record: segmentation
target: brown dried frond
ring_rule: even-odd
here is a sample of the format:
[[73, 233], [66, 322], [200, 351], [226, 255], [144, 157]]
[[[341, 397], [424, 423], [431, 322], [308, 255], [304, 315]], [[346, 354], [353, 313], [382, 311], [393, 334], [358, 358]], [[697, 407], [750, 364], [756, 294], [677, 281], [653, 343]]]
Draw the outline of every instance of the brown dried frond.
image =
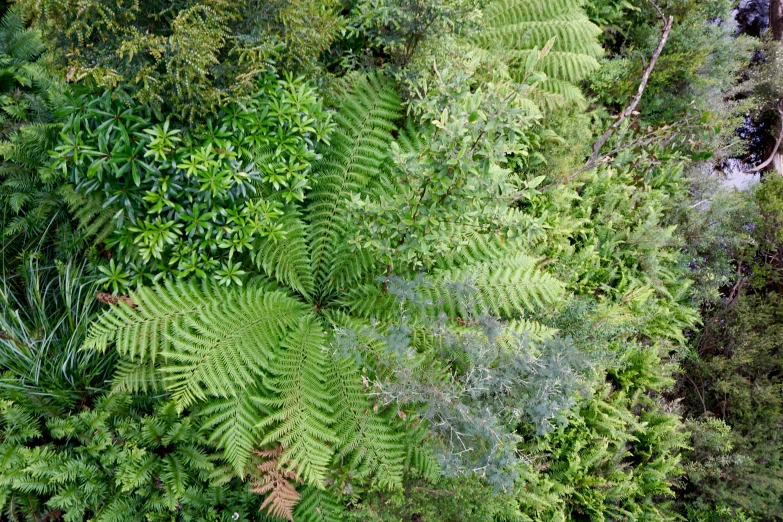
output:
[[300, 496], [293, 483], [302, 484], [301, 478], [296, 474], [295, 470], [285, 469], [280, 466], [280, 457], [283, 449], [277, 448], [269, 450], [257, 451], [253, 452], [267, 460], [256, 466], [259, 474], [255, 481], [251, 482], [251, 492], [263, 495], [267, 495], [259, 509], [266, 510], [269, 515], [279, 517], [293, 522], [293, 509], [300, 500]]
[[105, 292], [100, 292], [96, 294], [96, 300], [102, 303], [107, 304], [114, 306], [117, 306], [119, 303], [121, 301], [132, 308], [136, 308], [137, 305], [133, 302], [129, 296], [125, 295], [113, 295], [109, 293]]

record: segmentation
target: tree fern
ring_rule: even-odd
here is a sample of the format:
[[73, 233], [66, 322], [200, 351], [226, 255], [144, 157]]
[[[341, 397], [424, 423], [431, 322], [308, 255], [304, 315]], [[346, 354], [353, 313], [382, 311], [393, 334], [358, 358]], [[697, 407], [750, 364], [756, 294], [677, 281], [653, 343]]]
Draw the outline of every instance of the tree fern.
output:
[[[367, 478], [377, 476], [379, 485], [392, 489], [401, 488], [404, 468], [404, 448], [401, 434], [392, 429], [388, 422], [373, 412], [361, 380], [352, 360], [347, 358], [333, 357], [328, 386], [340, 400], [336, 402], [334, 414], [334, 430], [340, 439], [340, 452], [335, 455], [335, 460], [360, 478]], [[348, 462], [341, 462], [344, 458]]]
[[192, 312], [171, 324], [169, 336], [171, 341], [170, 349], [159, 353], [168, 363], [161, 369], [163, 383], [182, 409], [200, 401], [206, 400], [207, 394], [226, 397], [236, 396], [257, 379], [269, 370], [277, 347], [284, 334], [293, 327], [303, 312], [303, 305], [282, 293], [258, 288], [247, 292], [229, 296], [225, 303], [213, 303], [208, 307]]
[[483, 10], [484, 28], [469, 39], [473, 44], [485, 49], [504, 53], [509, 64], [511, 77], [520, 82], [528, 72], [526, 68], [531, 54], [542, 48], [554, 37], [554, 42], [550, 52], [537, 63], [535, 69], [547, 74], [548, 80], [537, 85], [542, 94], [543, 104], [551, 106], [565, 102], [583, 102], [584, 98], [575, 84], [600, 67], [597, 60], [604, 52], [596, 39], [602, 31], [589, 20], [582, 10], [584, 0], [494, 0]]
[[268, 411], [261, 403], [260, 398], [264, 395], [250, 390], [246, 393], [226, 399], [221, 399], [212, 401], [198, 413], [206, 420], [201, 427], [209, 436], [209, 441], [215, 444], [223, 450], [226, 459], [233, 468], [235, 473], [241, 477], [245, 475], [251, 452], [261, 442], [256, 426]]
[[301, 493], [302, 497], [294, 513], [294, 519], [298, 522], [343, 522], [344, 510], [341, 503], [336, 500], [329, 492], [310, 487], [304, 489]]
[[[401, 106], [391, 80], [373, 76], [357, 80], [335, 117], [339, 128], [313, 171], [313, 186], [302, 201], [290, 201], [280, 222], [285, 233], [256, 242], [252, 257], [268, 279], [257, 278], [240, 288], [219, 288], [215, 283], [169, 282], [135, 291], [99, 318], [84, 347], [104, 351], [113, 345], [121, 358], [114, 380], [115, 391], [161, 390], [181, 412], [195, 412], [207, 441], [217, 446], [234, 475], [243, 477], [253, 469], [252, 450], [281, 449], [278, 464], [302, 479], [301, 500], [294, 512], [294, 520], [339, 520], [338, 501], [329, 495], [360, 490], [369, 484], [386, 489], [400, 488], [407, 471], [432, 478], [438, 468], [432, 453], [424, 449], [428, 423], [417, 415], [420, 398], [403, 411], [391, 400], [370, 402], [371, 384], [395, 378], [400, 352], [425, 375], [408, 375], [438, 387], [449, 379], [453, 357], [438, 360], [444, 335], [457, 338], [470, 330], [481, 330], [475, 318], [482, 313], [517, 320], [507, 332], [510, 339], [526, 327], [543, 339], [549, 332], [526, 317], [529, 312], [550, 304], [560, 295], [560, 284], [537, 269], [534, 259], [515, 252], [520, 244], [501, 240], [485, 228], [461, 226], [454, 235], [463, 239], [463, 248], [450, 250], [437, 265], [418, 275], [414, 273], [391, 274], [391, 267], [380, 264], [372, 249], [350, 242], [354, 235], [349, 208], [356, 198], [393, 194], [399, 172], [391, 167], [389, 152]], [[415, 153], [423, 138], [399, 135], [400, 149]], [[271, 481], [260, 483], [260, 494], [277, 495]], [[215, 476], [228, 477], [222, 467]], [[493, 176], [505, 173], [494, 167]], [[448, 334], [432, 330], [446, 327]]]
[[319, 322], [311, 315], [300, 319], [298, 327], [282, 342], [283, 351], [275, 361], [272, 370], [276, 377], [271, 384], [277, 393], [276, 398], [263, 399], [262, 403], [274, 411], [259, 423], [260, 427], [275, 427], [262, 440], [263, 445], [278, 442], [284, 449], [281, 458], [291, 469], [296, 469], [297, 474], [310, 483], [323, 486], [333, 451], [330, 445], [339, 442], [331, 427], [333, 423], [330, 394], [326, 387], [326, 356], [324, 348], [326, 337]]
[[321, 294], [335, 290], [332, 274], [337, 269], [334, 257], [340, 245], [340, 239], [346, 236], [348, 224], [342, 219], [351, 194], [359, 193], [378, 175], [387, 150], [392, 140], [391, 132], [394, 128], [394, 121], [400, 117], [401, 105], [396, 90], [389, 80], [382, 77], [367, 76], [356, 81], [352, 88], [352, 95], [346, 98], [336, 119], [337, 129], [322, 160], [314, 166], [314, 181], [307, 216], [310, 226], [310, 239], [314, 278]]

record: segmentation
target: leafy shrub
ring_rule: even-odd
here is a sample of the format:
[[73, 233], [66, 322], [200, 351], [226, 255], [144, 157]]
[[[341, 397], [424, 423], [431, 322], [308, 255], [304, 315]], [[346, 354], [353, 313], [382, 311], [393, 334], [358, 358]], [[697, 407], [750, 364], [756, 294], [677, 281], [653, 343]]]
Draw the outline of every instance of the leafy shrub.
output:
[[[172, 3], [153, 0], [134, 1], [122, 0], [108, 4], [100, 0], [77, 2], [65, 0], [20, 0], [16, 2], [30, 16], [41, 30], [57, 62], [66, 70], [70, 81], [83, 80], [102, 89], [130, 93], [139, 105], [158, 111], [171, 110], [171, 117], [190, 122], [202, 121], [205, 116], [214, 115], [231, 101], [257, 92], [257, 78], [269, 75], [275, 56], [294, 35], [301, 36], [303, 24], [311, 31], [317, 24], [323, 30], [317, 34], [325, 39], [317, 45], [324, 45], [339, 26], [333, 6], [313, 7], [307, 2], [298, 2], [291, 7], [280, 1], [267, 2], [219, 0], [215, 1], [183, 0]], [[318, 48], [311, 44], [304, 51]]]
[[160, 403], [154, 406], [133, 400], [126, 394], [117, 394], [99, 397], [91, 406], [70, 416], [54, 416], [41, 412], [17, 397], [16, 392], [3, 390], [0, 402], [0, 425], [3, 429], [0, 450], [4, 463], [0, 478], [0, 507], [10, 519], [22, 520], [59, 519], [70, 521], [94, 520], [131, 521], [143, 517], [147, 520], [170, 520], [173, 516], [186, 520], [251, 520], [258, 508], [259, 498], [237, 484], [219, 486], [210, 484], [210, 475], [215, 467], [209, 456], [209, 447], [192, 419], [179, 417], [172, 403]]
[[112, 218], [116, 231], [107, 239], [105, 248], [112, 250], [110, 263], [101, 266], [106, 286], [115, 291], [152, 282], [168, 275], [179, 277], [216, 275], [222, 284], [241, 284], [242, 258], [257, 238], [280, 239], [285, 232], [279, 219], [286, 205], [301, 200], [310, 184], [311, 162], [316, 159], [315, 145], [327, 139], [330, 127], [328, 114], [323, 111], [312, 89], [300, 80], [280, 80], [268, 75], [253, 97], [225, 108], [217, 118], [189, 132], [172, 127], [168, 120], [158, 124], [149, 108], [135, 103], [127, 106], [109, 92], [97, 97], [87, 93], [76, 97], [62, 109], [65, 123], [55, 154], [54, 168], [69, 177], [79, 194], [96, 195], [115, 212]]
[[686, 498], [697, 508], [708, 511], [711, 505], [742, 509], [749, 515], [773, 520], [780, 516], [783, 485], [780, 479], [782, 450], [779, 436], [783, 411], [781, 396], [781, 337], [783, 325], [783, 300], [778, 292], [764, 295], [741, 295], [736, 301], [718, 309], [709, 318], [696, 346], [700, 358], [688, 362], [685, 367], [687, 377], [682, 385], [687, 392], [689, 410], [695, 415], [708, 418], [694, 430], [693, 462], [688, 469], [689, 487]]

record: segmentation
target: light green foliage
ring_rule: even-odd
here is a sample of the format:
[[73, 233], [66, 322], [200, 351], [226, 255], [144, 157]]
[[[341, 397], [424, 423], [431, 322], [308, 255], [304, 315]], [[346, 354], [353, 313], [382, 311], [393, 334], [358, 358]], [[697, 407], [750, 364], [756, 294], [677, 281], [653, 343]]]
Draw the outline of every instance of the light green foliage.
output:
[[[330, 147], [323, 152], [323, 159], [315, 166], [316, 174], [306, 215], [309, 226], [308, 238], [311, 243], [311, 260], [313, 271], [313, 281], [321, 295], [327, 295], [355, 281], [354, 277], [366, 276], [367, 272], [377, 266], [377, 261], [361, 253], [350, 252], [339, 239], [350, 235], [350, 227], [355, 225], [346, 216], [351, 195], [363, 193], [373, 182], [378, 183], [383, 161], [387, 158], [386, 152], [392, 141], [391, 132], [394, 128], [394, 120], [400, 118], [400, 100], [391, 82], [371, 76], [365, 79], [360, 79], [353, 85], [352, 96], [347, 98], [336, 118], [338, 127]], [[350, 272], [342, 273], [348, 267]]]
[[683, 162], [676, 155], [668, 158], [663, 157], [661, 164], [638, 171], [639, 165], [646, 165], [644, 158], [637, 158], [637, 165], [599, 168], [578, 190], [564, 185], [544, 196], [533, 196], [527, 204], [546, 212], [551, 236], [542, 243], [540, 252], [557, 261], [558, 271], [568, 282], [569, 287], [578, 293], [604, 295], [607, 303], [624, 303], [642, 324], [643, 332], [651, 338], [667, 338], [684, 345], [683, 329], [691, 327], [699, 320], [689, 301], [688, 289], [690, 285], [679, 266], [681, 261], [674, 226], [667, 224], [665, 216], [673, 197], [682, 196], [685, 186], [682, 181]]
[[510, 84], [477, 86], [471, 78], [471, 71], [443, 70], [431, 85], [424, 86], [413, 106], [423, 124], [423, 128], [411, 128], [409, 132], [416, 136], [391, 145], [391, 159], [394, 164], [378, 184], [378, 190], [364, 198], [355, 197], [352, 208], [355, 217], [362, 216], [358, 232], [351, 240], [354, 245], [372, 252], [373, 256], [400, 272], [432, 265], [436, 260], [461, 249], [470, 239], [471, 235], [492, 229], [500, 232], [502, 238], [513, 239], [521, 229], [528, 238], [537, 234], [537, 223], [509, 209], [504, 198], [512, 191], [506, 157], [528, 155], [528, 129], [537, 122], [538, 112], [533, 104]]
[[575, 85], [589, 74], [598, 69], [598, 59], [604, 52], [596, 40], [601, 30], [584, 15], [582, 0], [495, 0], [482, 10], [483, 28], [469, 39], [472, 43], [488, 51], [503, 53], [507, 60], [512, 78], [521, 83], [527, 72], [527, 64], [531, 56], [553, 39], [552, 50], [536, 64], [536, 70], [546, 74], [548, 78], [537, 87], [543, 94], [541, 102], [546, 106], [556, 106], [565, 103], [583, 103], [584, 99], [579, 88]]
[[[397, 360], [389, 354], [413, 349], [400, 344], [396, 332], [399, 309], [415, 311], [419, 301], [399, 300], [382, 260], [348, 241], [356, 232], [348, 207], [355, 195], [378, 194], [379, 187], [392, 186], [392, 174], [384, 171], [384, 143], [391, 143], [392, 123], [400, 109], [391, 84], [381, 76], [359, 80], [338, 114], [332, 145], [321, 148], [323, 159], [313, 165], [312, 188], [300, 204], [294, 197], [280, 222], [291, 227], [291, 234], [258, 238], [259, 268], [283, 286], [261, 280], [222, 290], [213, 283], [181, 283], [141, 289], [129, 295], [134, 307], [122, 303], [102, 316], [84, 347], [104, 350], [113, 345], [121, 357], [114, 383], [119, 391], [166, 390], [180, 411], [199, 408], [205, 426], [239, 476], [247, 474], [251, 448], [279, 446], [283, 449], [281, 464], [296, 472], [308, 485], [353, 497], [369, 483], [385, 489], [400, 488], [405, 470], [412, 467], [430, 476], [432, 465], [422, 448], [415, 448], [427, 434], [410, 428], [423, 422], [417, 413], [423, 396], [407, 401], [407, 413], [392, 401], [379, 400], [377, 393], [404, 373], [409, 357]], [[458, 333], [467, 324], [480, 331], [472, 318], [486, 312], [518, 319], [529, 309], [552, 304], [560, 294], [560, 284], [536, 270], [534, 260], [512, 253], [515, 244], [491, 233], [475, 231], [469, 246], [452, 252], [442, 269], [425, 276], [433, 300], [414, 319], [422, 344], [433, 338], [427, 321], [441, 310], [447, 313], [443, 327]], [[465, 332], [465, 342], [477, 343], [477, 363], [489, 371], [495, 359], [478, 335]], [[351, 306], [344, 286], [351, 285], [367, 295]], [[437, 358], [437, 345], [420, 344], [422, 361]], [[474, 304], [456, 304], [474, 293], [470, 286], [475, 283], [478, 298]], [[525, 355], [508, 353], [511, 362], [530, 365]], [[469, 380], [471, 373], [456, 365], [450, 371]], [[513, 385], [528, 394], [527, 384], [521, 379]], [[507, 331], [506, 338], [521, 341], [521, 335]], [[521, 330], [531, 322], [519, 321], [513, 328]], [[412, 277], [411, 268], [400, 275]], [[374, 403], [366, 393], [377, 395]]]
[[526, 520], [520, 517], [517, 501], [513, 495], [494, 492], [492, 487], [475, 477], [461, 477], [457, 478], [441, 478], [435, 484], [419, 480], [412, 480], [406, 483], [403, 491], [394, 497], [379, 499], [371, 497], [351, 511], [344, 520], [352, 522], [396, 522], [415, 519], [424, 522], [441, 522], [447, 520], [451, 522], [494, 522], [500, 520]]
[[253, 97], [225, 108], [217, 118], [187, 133], [171, 126], [168, 120], [159, 124], [147, 108], [138, 104], [125, 105], [107, 92], [99, 98], [86, 94], [75, 97], [63, 110], [66, 123], [55, 151], [54, 169], [63, 172], [75, 183], [77, 193], [98, 197], [112, 210], [116, 232], [107, 239], [106, 246], [117, 252], [108, 264], [101, 267], [107, 287], [117, 291], [169, 276], [181, 277], [214, 275], [225, 285], [240, 284], [245, 271], [242, 262], [257, 237], [280, 239], [286, 234], [278, 220], [287, 204], [302, 200], [310, 182], [310, 164], [316, 157], [314, 145], [327, 139], [330, 122], [311, 89], [300, 80], [279, 80], [268, 75]]

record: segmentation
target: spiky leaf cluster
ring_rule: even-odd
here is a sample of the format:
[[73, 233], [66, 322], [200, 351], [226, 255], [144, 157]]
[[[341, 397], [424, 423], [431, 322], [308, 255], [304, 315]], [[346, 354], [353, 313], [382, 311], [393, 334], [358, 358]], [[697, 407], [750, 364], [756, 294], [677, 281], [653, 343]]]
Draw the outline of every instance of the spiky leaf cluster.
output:
[[117, 253], [102, 269], [105, 285], [115, 291], [170, 275], [178, 277], [217, 275], [223, 284], [240, 284], [244, 273], [242, 260], [257, 236], [280, 238], [287, 232], [278, 221], [286, 204], [303, 198], [310, 183], [310, 164], [316, 158], [315, 145], [328, 137], [329, 120], [311, 88], [300, 79], [281, 80], [267, 75], [254, 96], [225, 108], [219, 116], [187, 133], [155, 118], [148, 107], [115, 99], [109, 90], [97, 97], [87, 93], [73, 97], [62, 110], [66, 122], [54, 154], [54, 169], [63, 173], [75, 184], [77, 193], [89, 197], [99, 197], [105, 207], [112, 208], [115, 233], [107, 238], [106, 246]]

